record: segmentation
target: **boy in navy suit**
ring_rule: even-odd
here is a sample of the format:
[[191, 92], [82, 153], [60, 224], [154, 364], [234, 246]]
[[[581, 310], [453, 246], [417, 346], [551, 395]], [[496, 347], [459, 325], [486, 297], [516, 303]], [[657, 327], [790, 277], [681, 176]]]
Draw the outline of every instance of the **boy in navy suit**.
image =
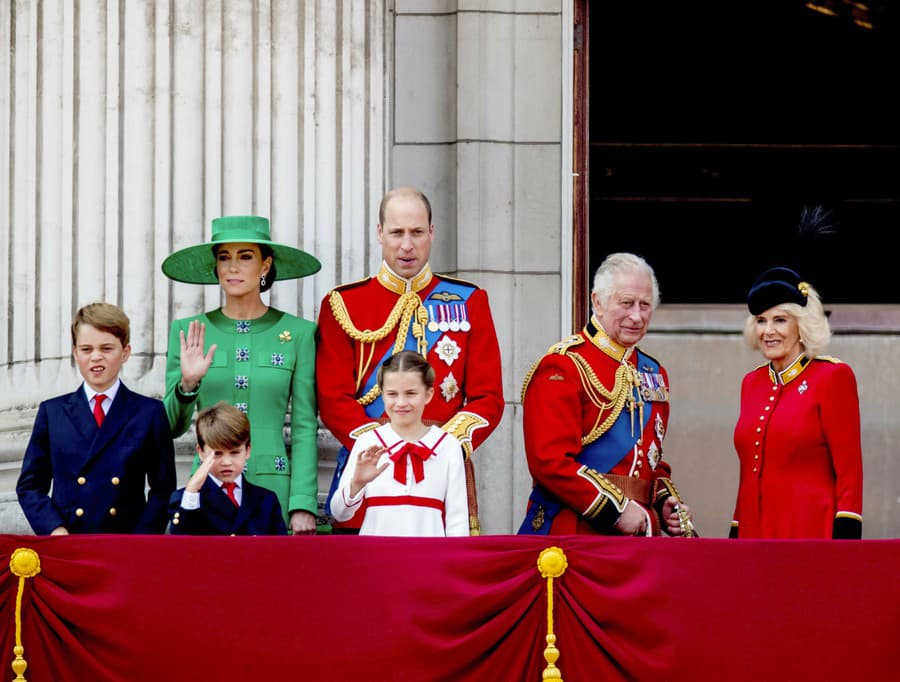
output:
[[268, 489], [251, 483], [243, 474], [251, 449], [249, 420], [241, 410], [225, 402], [220, 402], [199, 412], [196, 423], [197, 450], [201, 463], [184, 488], [176, 491], [170, 499], [171, 533], [190, 535], [288, 535], [277, 494]]
[[[167, 502], [176, 484], [173, 441], [162, 401], [130, 391], [119, 378], [121, 368], [131, 355], [129, 318], [119, 307], [106, 303], [93, 303], [78, 309], [71, 326], [74, 359], [84, 380], [76, 391], [41, 402], [16, 486], [17, 498], [33, 531], [38, 535], [80, 533], [164, 533], [166, 525]], [[145, 480], [150, 490], [145, 496]]]

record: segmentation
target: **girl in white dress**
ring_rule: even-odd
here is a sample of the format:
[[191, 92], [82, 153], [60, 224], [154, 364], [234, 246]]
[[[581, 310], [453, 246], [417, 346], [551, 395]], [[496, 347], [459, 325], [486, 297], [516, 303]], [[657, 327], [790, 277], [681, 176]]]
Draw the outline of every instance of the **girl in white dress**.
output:
[[379, 368], [378, 381], [389, 422], [359, 436], [351, 452], [331, 504], [332, 514], [337, 521], [349, 520], [361, 507], [364, 511], [360, 535], [403, 536], [469, 536], [468, 513], [463, 453], [459, 442], [455, 437], [435, 426], [427, 426], [422, 419], [424, 408], [434, 396], [434, 371], [425, 358], [413, 351], [400, 351], [392, 356]]

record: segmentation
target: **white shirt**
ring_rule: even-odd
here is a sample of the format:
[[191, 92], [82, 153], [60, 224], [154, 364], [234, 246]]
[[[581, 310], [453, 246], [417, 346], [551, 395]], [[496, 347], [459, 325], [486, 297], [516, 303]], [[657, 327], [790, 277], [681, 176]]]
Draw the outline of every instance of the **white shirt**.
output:
[[[104, 412], [104, 415], [108, 414], [109, 410], [122, 382], [118, 377], [113, 385], [101, 393], [106, 397], [101, 406]], [[95, 397], [99, 394], [84, 382], [83, 387], [92, 413], [93, 413]]]
[[[379, 459], [378, 465], [388, 462], [388, 467], [354, 497], [350, 497], [350, 488], [359, 454], [373, 445], [386, 444], [393, 453], [405, 443], [388, 423], [363, 434], [355, 441], [337, 490], [331, 501], [331, 513], [337, 521], [347, 521], [353, 516], [367, 498], [382, 498], [383, 504], [366, 507], [359, 535], [402, 536], [469, 536], [468, 509], [463, 453], [458, 439], [433, 425], [418, 443], [433, 450], [434, 454], [423, 462], [424, 478], [419, 482], [415, 481], [412, 463], [407, 461], [406, 483], [400, 483], [394, 479], [394, 464], [387, 453]], [[384, 498], [396, 498], [396, 504]]]

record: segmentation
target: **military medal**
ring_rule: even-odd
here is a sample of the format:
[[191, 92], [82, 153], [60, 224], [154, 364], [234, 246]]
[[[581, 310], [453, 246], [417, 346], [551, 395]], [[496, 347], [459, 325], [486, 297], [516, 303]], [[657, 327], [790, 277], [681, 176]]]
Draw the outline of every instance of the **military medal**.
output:
[[461, 317], [460, 326], [460, 331], [467, 332], [471, 329], [471, 325], [467, 318], [467, 312], [465, 304], [460, 306]]
[[439, 325], [435, 317], [434, 306], [428, 306], [430, 320], [427, 326], [429, 331], [434, 332], [439, 331]]
[[460, 326], [458, 305], [454, 303], [452, 310], [452, 318], [449, 324], [450, 331], [456, 332], [460, 330]]
[[440, 320], [439, 325], [439, 331], [448, 331], [450, 327], [448, 319], [448, 312], [446, 306], [438, 305], [438, 311]]

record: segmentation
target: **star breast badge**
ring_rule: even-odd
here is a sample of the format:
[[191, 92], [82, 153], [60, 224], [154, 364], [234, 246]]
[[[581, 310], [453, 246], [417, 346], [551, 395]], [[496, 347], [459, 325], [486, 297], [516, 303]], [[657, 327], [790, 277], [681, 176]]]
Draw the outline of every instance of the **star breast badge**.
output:
[[449, 402], [451, 400], [456, 396], [460, 389], [458, 384], [451, 371], [440, 384], [441, 393], [445, 400]]
[[436, 351], [440, 359], [444, 361], [449, 367], [457, 359], [459, 358], [461, 350], [460, 347], [455, 340], [446, 335], [445, 335], [436, 343]]

